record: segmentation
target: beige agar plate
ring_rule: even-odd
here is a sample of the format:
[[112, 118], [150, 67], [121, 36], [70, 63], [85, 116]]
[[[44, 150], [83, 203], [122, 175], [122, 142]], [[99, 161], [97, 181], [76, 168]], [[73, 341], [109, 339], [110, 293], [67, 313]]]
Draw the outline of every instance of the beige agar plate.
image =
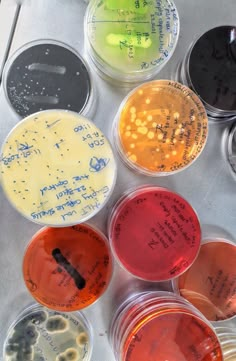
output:
[[14, 207], [23, 215], [36, 223], [54, 226], [64, 226], [80, 223], [94, 216], [104, 205], [112, 191], [116, 180], [116, 166], [112, 150], [109, 143], [103, 134], [93, 123], [76, 113], [65, 111], [49, 110], [34, 114], [26, 118], [15, 127], [8, 136], [3, 146], [0, 160], [2, 185], [6, 195]]

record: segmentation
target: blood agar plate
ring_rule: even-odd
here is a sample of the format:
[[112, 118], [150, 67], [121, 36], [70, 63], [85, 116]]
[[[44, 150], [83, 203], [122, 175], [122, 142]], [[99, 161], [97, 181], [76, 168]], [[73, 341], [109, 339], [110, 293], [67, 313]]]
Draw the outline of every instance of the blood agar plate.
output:
[[92, 304], [104, 293], [108, 286], [112, 275], [112, 259], [108, 242], [104, 235], [97, 230], [86, 224], [82, 224], [71, 227], [63, 228], [44, 228], [34, 235], [26, 250], [23, 262], [23, 274], [26, 286], [33, 297], [40, 303], [49, 308], [60, 311], [75, 311], [86, 307]]
[[53, 109], [65, 109], [91, 116], [95, 104], [94, 87], [90, 76], [90, 72], [85, 62], [75, 50], [60, 42], [51, 40], [42, 40], [29, 43], [17, 50], [5, 65], [3, 78], [5, 93], [10, 104], [17, 114], [24, 117], [42, 110]]
[[171, 57], [177, 44], [179, 33], [179, 19], [176, 7], [172, 0], [161, 0], [157, 2], [153, 2], [128, 0], [96, 0], [90, 2], [85, 17], [85, 43], [89, 57], [96, 68], [102, 75], [120, 82], [138, 82], [152, 78], [158, 73]]
[[110, 335], [110, 339], [114, 352], [117, 361], [126, 361], [157, 360], [164, 361], [168, 360], [175, 361], [197, 361], [201, 360], [214, 361], [223, 361], [222, 353], [219, 341], [211, 325], [196, 309], [189, 306], [189, 303], [180, 298], [176, 298], [173, 294], [164, 292], [151, 292], [144, 295], [138, 295], [122, 309], [117, 311], [111, 326]]
[[33, 305], [22, 312], [10, 328], [5, 341], [3, 351], [3, 361], [39, 361], [44, 360], [67, 361], [89, 361], [91, 356], [92, 346], [92, 338], [90, 326], [84, 316], [80, 313], [72, 313], [68, 314], [56, 312], [37, 305]]
[[11, 131], [2, 147], [0, 162], [1, 177], [3, 190], [11, 203], [23, 216], [36, 223], [53, 226], [64, 226], [80, 223], [92, 217], [104, 206], [113, 190], [116, 179], [116, 164], [110, 144], [101, 131], [91, 122], [77, 113], [59, 110], [49, 110], [31, 115], [23, 120]]
[[195, 260], [199, 251], [201, 238], [201, 231], [199, 222], [196, 214], [188, 202], [177, 194], [167, 189], [156, 186], [144, 186], [128, 192], [114, 207], [108, 225], [108, 232], [111, 245], [114, 254], [119, 264], [136, 277], [146, 280], [153, 281], [165, 281], [176, 277], [186, 271]]
[[135, 89], [125, 98], [120, 107], [115, 119], [113, 129], [113, 135], [116, 147], [118, 152], [125, 164], [135, 171], [151, 176], [157, 176], [173, 174], [184, 169], [194, 162], [201, 153], [206, 143], [208, 131], [208, 121], [205, 109], [198, 97], [188, 88], [176, 82], [165, 80], [158, 80], [143, 84]]
[[219, 321], [228, 319], [234, 317], [236, 314], [236, 271], [235, 267], [236, 261], [236, 246], [232, 243], [228, 241], [219, 239], [212, 239], [204, 242], [201, 246], [199, 254], [196, 260], [193, 264], [176, 282], [176, 286], [179, 291], [180, 295], [184, 297], [203, 313], [208, 320], [212, 321]]
[[205, 33], [192, 45], [183, 62], [180, 71], [180, 78], [185, 84], [189, 86], [197, 93], [207, 109], [208, 114], [212, 116], [215, 120], [236, 115], [236, 99], [235, 95], [236, 91], [236, 26], [220, 26], [209, 30]]

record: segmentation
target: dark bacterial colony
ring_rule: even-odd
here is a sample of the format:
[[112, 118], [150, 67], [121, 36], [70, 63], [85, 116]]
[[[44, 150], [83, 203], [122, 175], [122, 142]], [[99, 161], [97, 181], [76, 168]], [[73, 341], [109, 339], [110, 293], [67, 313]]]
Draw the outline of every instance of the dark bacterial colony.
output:
[[88, 353], [88, 349], [89, 337], [81, 323], [75, 326], [75, 322], [71, 322], [62, 315], [53, 314], [43, 311], [38, 311], [23, 317], [19, 322], [14, 325], [9, 334], [5, 345], [4, 360], [11, 361], [79, 361], [86, 360], [86, 356]]

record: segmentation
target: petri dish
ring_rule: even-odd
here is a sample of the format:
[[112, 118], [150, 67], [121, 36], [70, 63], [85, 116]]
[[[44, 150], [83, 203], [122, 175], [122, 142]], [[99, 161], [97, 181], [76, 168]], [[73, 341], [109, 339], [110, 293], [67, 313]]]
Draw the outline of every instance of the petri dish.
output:
[[236, 331], [229, 327], [216, 327], [215, 330], [217, 334], [220, 341], [223, 354], [224, 358], [224, 361], [235, 361], [236, 359]]
[[81, 113], [88, 116], [92, 116], [96, 101], [94, 85], [91, 78], [89, 69], [85, 61], [74, 49], [63, 43], [53, 40], [38, 40], [26, 44], [16, 51], [9, 59], [4, 67], [3, 80], [5, 95], [10, 105], [19, 116], [24, 118], [29, 115], [43, 110], [52, 109], [65, 109]]
[[111, 246], [114, 255], [119, 264], [133, 275], [139, 278], [150, 281], [166, 281], [176, 277], [186, 271], [195, 260], [199, 251], [201, 239], [201, 231], [199, 221], [197, 216], [190, 204], [179, 195], [165, 188], [148, 185], [130, 191], [116, 203], [112, 211], [108, 224], [108, 233]]
[[230, 128], [225, 132], [227, 132], [226, 143], [226, 156], [232, 172], [235, 177], [236, 175], [236, 122], [235, 124], [236, 119], [235, 117], [234, 122]]
[[20, 122], [16, 126], [8, 135], [2, 147], [0, 160], [1, 180], [3, 189], [10, 202], [23, 216], [36, 223], [58, 227], [80, 223], [92, 217], [102, 209], [112, 192], [116, 181], [116, 165], [112, 149], [104, 134], [90, 121], [74, 112], [58, 110], [48, 110], [30, 115]]
[[92, 347], [92, 334], [90, 325], [82, 313], [74, 313], [66, 314], [53, 311], [39, 305], [32, 305], [22, 312], [8, 330], [3, 349], [3, 361], [25, 361], [29, 360], [34, 361], [48, 360], [63, 361], [89, 361], [91, 357]]
[[211, 115], [215, 120], [226, 117], [226, 118], [236, 114], [236, 104], [235, 100], [236, 84], [236, 26], [219, 26], [208, 31], [200, 36], [191, 46], [181, 66], [180, 77], [183, 82], [195, 91], [203, 102], [209, 115]]
[[[178, 361], [195, 361], [199, 360], [218, 361], [223, 360], [222, 352], [219, 341], [214, 330], [208, 321], [194, 308], [190, 307], [188, 303], [181, 298], [176, 298], [173, 294], [166, 292], [149, 292], [142, 296], [138, 295], [130, 302], [125, 305], [122, 310], [118, 309], [112, 322], [110, 330], [110, 341], [115, 355], [116, 361], [138, 361], [152, 359]], [[133, 308], [136, 308], [136, 313], [131, 312]]]
[[113, 136], [117, 151], [124, 163], [134, 171], [150, 176], [163, 176], [173, 174], [186, 168], [196, 160], [203, 150], [207, 140], [208, 128], [208, 119], [203, 105], [196, 95], [188, 88], [176, 82], [165, 80], [158, 80], [145, 83], [135, 89], [129, 93], [122, 103], [115, 118], [113, 129]]
[[235, 269], [236, 255], [236, 246], [232, 243], [226, 240], [220, 239], [211, 239], [205, 240], [201, 246], [199, 254], [193, 265], [183, 274], [176, 281], [175, 287], [179, 293], [201, 311], [208, 320], [213, 321], [221, 321], [233, 318], [236, 314], [236, 273]]
[[81, 224], [76, 226], [61, 228], [56, 228], [44, 227], [34, 235], [25, 252], [23, 263], [23, 275], [26, 286], [31, 295], [36, 301], [49, 308], [59, 311], [75, 311], [86, 307], [94, 303], [106, 290], [109, 284], [112, 274], [112, 259], [108, 242], [106, 238], [101, 232], [87, 224]]
[[85, 44], [88, 56], [91, 62], [99, 73], [109, 79], [113, 79], [119, 82], [130, 83], [141, 82], [155, 76], [163, 67], [171, 57], [176, 47], [179, 35], [179, 17], [175, 4], [169, 0], [161, 0], [156, 3], [148, 1], [120, 0], [121, 1], [111, 0], [96, 0], [90, 2], [86, 12], [84, 26], [85, 40]]

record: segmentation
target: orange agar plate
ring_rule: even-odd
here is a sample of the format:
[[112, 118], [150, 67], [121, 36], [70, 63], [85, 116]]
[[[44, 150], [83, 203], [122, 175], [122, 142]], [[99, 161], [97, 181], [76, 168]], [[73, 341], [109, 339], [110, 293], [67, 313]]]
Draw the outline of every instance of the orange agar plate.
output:
[[138, 361], [147, 360], [170, 361], [222, 361], [223, 359], [219, 342], [213, 330], [199, 318], [176, 309], [171, 311], [167, 310], [159, 315], [154, 313], [147, 316], [138, 323], [135, 328], [130, 334], [125, 344], [124, 344], [122, 361]]
[[152, 176], [165, 175], [179, 171], [187, 167], [199, 156], [203, 149], [207, 139], [208, 129], [208, 119], [203, 105], [195, 93], [185, 86], [176, 82], [165, 80], [158, 80], [146, 83], [137, 88], [129, 94], [122, 104], [116, 119], [116, 123], [114, 130], [118, 150], [125, 163], [133, 169], [142, 173]]
[[232, 317], [236, 315], [236, 246], [228, 241], [220, 240], [213, 240], [202, 244], [198, 257], [191, 267], [182, 275], [178, 278], [178, 287], [180, 294], [190, 302], [204, 314], [207, 319], [214, 321], [224, 320]]
[[34, 235], [26, 251], [23, 262], [23, 274], [26, 285], [32, 296], [40, 303], [49, 308], [60, 311], [75, 311], [87, 307], [96, 301], [105, 291], [111, 278], [112, 272], [112, 261], [108, 243], [104, 235], [87, 224], [83, 224], [66, 228], [44, 228]]
[[223, 361], [222, 352], [219, 341], [215, 332], [211, 325], [200, 312], [183, 298], [170, 292], [156, 291], [158, 292], [148, 292], [136, 295], [131, 299], [126, 301], [117, 311], [111, 325], [110, 334], [110, 341], [114, 351], [117, 361], [141, 361], [145, 360], [172, 361]]

